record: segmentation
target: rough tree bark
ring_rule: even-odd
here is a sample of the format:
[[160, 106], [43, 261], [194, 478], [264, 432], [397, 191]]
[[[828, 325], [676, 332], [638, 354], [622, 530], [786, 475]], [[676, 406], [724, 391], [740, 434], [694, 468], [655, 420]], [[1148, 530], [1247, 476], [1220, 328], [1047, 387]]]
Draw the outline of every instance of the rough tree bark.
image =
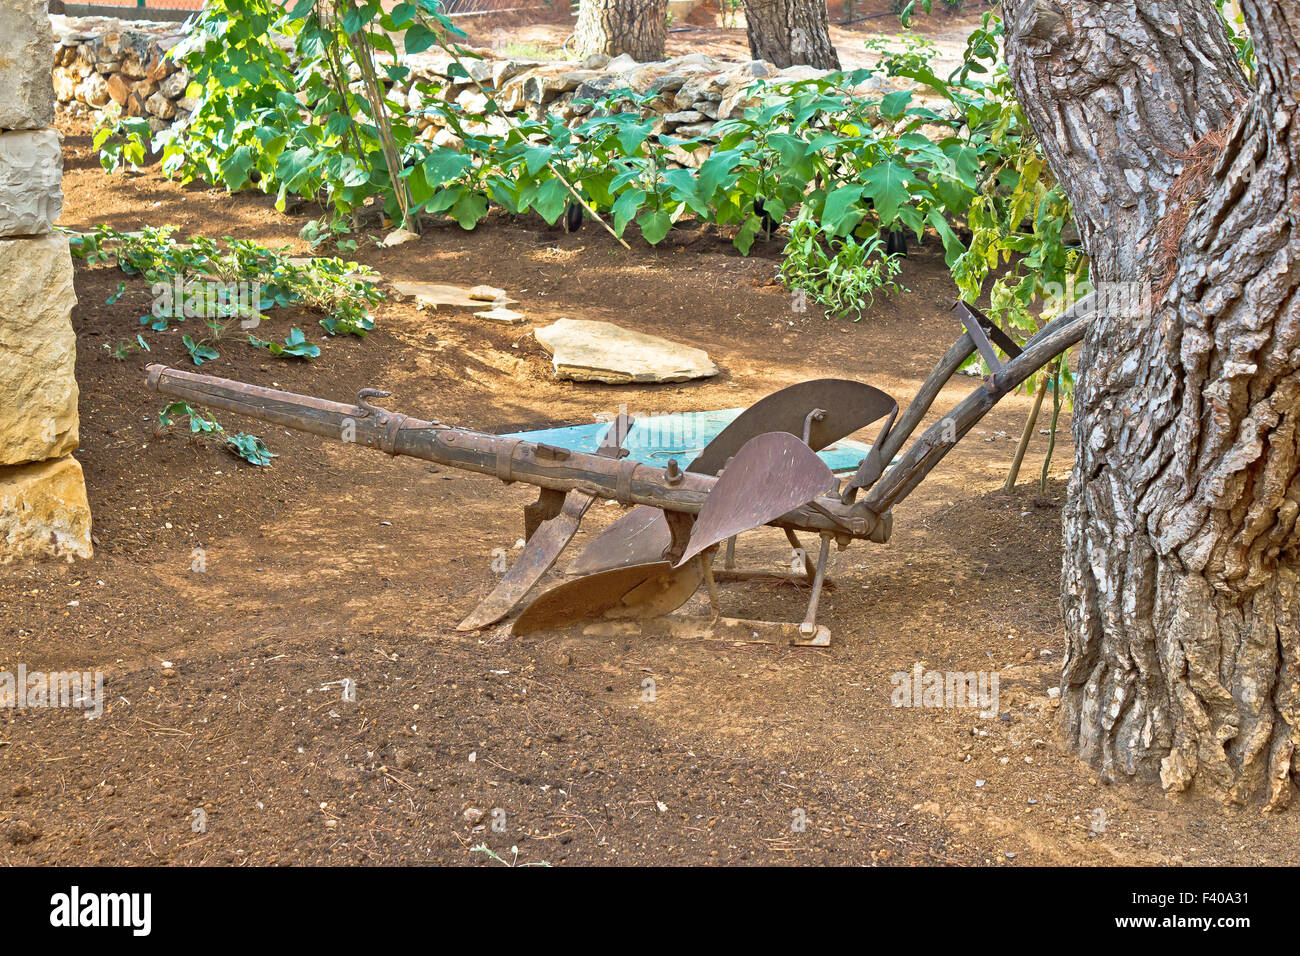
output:
[[819, 69], [840, 70], [839, 59], [829, 35], [829, 16], [826, 0], [743, 0], [749, 44], [754, 58], [768, 61], [780, 68], [796, 65], [808, 65]]
[[[1300, 540], [1296, 534], [1300, 461], [1300, 115], [1300, 0], [1241, 0], [1260, 60], [1257, 88], [1251, 90], [1236, 61], [1212, 0], [1009, 0], [1007, 8], [1007, 58], [1019, 97], [1075, 209], [1096, 282], [1106, 285], [1105, 310], [1092, 325], [1076, 359], [1075, 461], [1064, 518], [1063, 606], [1068, 642], [1062, 685], [1063, 727], [1079, 753], [1110, 778], [1157, 776], [1169, 793], [1196, 787], [1236, 803], [1285, 807], [1300, 779]], [[1123, 310], [1114, 294], [1149, 281], [1152, 298], [1145, 309]]]
[[602, 53], [611, 56], [626, 54], [641, 62], [664, 59], [667, 28], [667, 0], [581, 0], [574, 37], [576, 50], [580, 58]]

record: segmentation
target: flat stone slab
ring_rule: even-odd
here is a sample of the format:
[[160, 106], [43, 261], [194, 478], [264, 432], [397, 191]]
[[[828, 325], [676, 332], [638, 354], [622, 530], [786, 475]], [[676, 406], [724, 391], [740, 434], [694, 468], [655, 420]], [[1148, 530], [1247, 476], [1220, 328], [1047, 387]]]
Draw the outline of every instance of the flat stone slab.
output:
[[551, 325], [534, 331], [535, 339], [552, 356], [556, 378], [614, 384], [669, 382], [680, 382], [717, 375], [718, 369], [705, 351], [601, 321], [561, 319]]
[[504, 307], [500, 307], [489, 310], [475, 313], [475, 317], [502, 324], [518, 324], [525, 320], [525, 314]]
[[[423, 282], [393, 282], [393, 289], [399, 297], [416, 299], [418, 305], [435, 309], [443, 307], [461, 309], [483, 310], [486, 300], [472, 296], [469, 288]], [[490, 302], [493, 306], [500, 307], [517, 304], [517, 301], [507, 297]]]
[[386, 248], [390, 248], [395, 247], [413, 240], [418, 240], [419, 235], [403, 228], [399, 228], [389, 233], [385, 238], [381, 244]]

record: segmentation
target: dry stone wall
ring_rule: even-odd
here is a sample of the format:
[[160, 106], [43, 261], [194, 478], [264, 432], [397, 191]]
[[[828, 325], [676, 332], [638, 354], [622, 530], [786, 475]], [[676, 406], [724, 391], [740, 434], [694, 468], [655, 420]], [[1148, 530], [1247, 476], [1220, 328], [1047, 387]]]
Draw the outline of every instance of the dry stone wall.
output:
[[52, 127], [55, 109], [52, 76], [53, 38], [45, 0], [5, 0], [0, 6], [0, 286], [6, 293], [0, 300], [0, 499], [0, 563], [43, 557], [73, 558], [91, 556], [90, 515], [81, 468], [71, 454], [78, 445], [78, 392], [75, 376], [75, 339], [70, 319], [75, 300], [68, 238], [52, 229], [62, 210], [60, 136]]
[[[596, 99], [622, 88], [653, 96], [647, 107], [656, 115], [655, 130], [683, 138], [708, 137], [715, 122], [739, 115], [753, 102], [751, 90], [757, 83], [781, 83], [821, 76], [826, 72], [802, 65], [779, 70], [761, 59], [737, 64], [696, 53], [659, 62], [640, 63], [626, 55], [613, 58], [599, 54], [582, 61], [549, 61], [493, 57], [490, 51], [477, 51], [483, 58], [465, 60], [470, 77], [452, 76], [450, 56], [424, 53], [404, 59], [412, 73], [388, 93], [402, 107], [418, 111], [427, 106], [416, 83], [435, 82], [443, 89], [439, 95], [472, 113], [481, 111], [486, 99], [477, 84], [498, 90], [501, 105], [508, 113], [557, 114], [572, 124], [591, 108], [580, 101]], [[101, 111], [113, 103], [129, 115], [146, 117], [155, 131], [188, 118], [198, 101], [185, 96], [191, 78], [164, 54], [184, 38], [176, 24], [52, 16], [57, 39], [53, 79], [58, 101], [73, 110]], [[418, 122], [419, 134], [441, 146], [457, 147], [461, 143], [432, 110]], [[873, 76], [860, 88], [863, 93], [881, 93], [900, 86], [900, 81]], [[707, 148], [692, 153], [678, 149], [673, 155], [682, 165], [696, 165], [709, 155]], [[505, 120], [493, 116], [484, 124], [502, 126]]]

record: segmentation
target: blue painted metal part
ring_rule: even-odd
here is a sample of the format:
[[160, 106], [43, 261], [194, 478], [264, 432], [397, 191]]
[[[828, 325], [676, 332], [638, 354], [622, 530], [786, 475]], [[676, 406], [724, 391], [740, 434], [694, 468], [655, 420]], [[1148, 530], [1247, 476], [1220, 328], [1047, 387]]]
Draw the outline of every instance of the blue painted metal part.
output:
[[[640, 463], [662, 467], [675, 457], [683, 468], [691, 462], [710, 441], [746, 409], [733, 409], [646, 416], [638, 416], [624, 443], [629, 452], [629, 458]], [[589, 424], [509, 433], [501, 437], [513, 437], [594, 454], [609, 424], [599, 421]], [[870, 444], [843, 438], [817, 453], [834, 473], [853, 472], [870, 449]]]

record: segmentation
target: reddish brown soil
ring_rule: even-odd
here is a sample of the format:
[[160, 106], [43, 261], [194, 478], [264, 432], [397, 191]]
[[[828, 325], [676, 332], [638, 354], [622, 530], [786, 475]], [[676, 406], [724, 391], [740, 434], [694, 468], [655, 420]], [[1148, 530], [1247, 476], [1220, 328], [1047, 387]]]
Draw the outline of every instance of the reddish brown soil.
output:
[[[1046, 495], [1035, 482], [1046, 439], [1035, 433], [1020, 487], [1010, 495], [1000, 488], [1030, 401], [1017, 395], [1001, 404], [900, 509], [890, 546], [857, 545], [837, 556], [822, 618], [835, 635], [829, 651], [687, 640], [458, 634], [454, 625], [491, 587], [491, 550], [514, 545], [530, 490], [221, 416], [227, 426], [260, 433], [280, 456], [265, 470], [154, 427], [160, 399], [143, 389], [145, 363], [188, 364], [178, 333], [147, 333], [153, 352], [116, 361], [104, 347], [133, 338], [149, 297], [138, 280], [114, 306], [104, 302], [123, 278], [113, 267], [77, 268], [82, 460], [95, 521], [94, 560], [0, 569], [0, 669], [104, 669], [108, 711], [94, 722], [68, 710], [0, 712], [0, 863], [491, 863], [478, 844], [525, 863], [1296, 863], [1300, 816], [1225, 809], [1195, 796], [1173, 803], [1152, 785], [1106, 787], [1058, 743], [1048, 691], [1056, 682], [1063, 644], [1058, 606], [1059, 512], [1070, 454], [1067, 416]], [[529, 325], [508, 329], [389, 301], [369, 338], [326, 341], [316, 362], [281, 361], [230, 338], [203, 371], [347, 401], [363, 385], [391, 389], [390, 406], [471, 427], [582, 420], [626, 402], [634, 412], [735, 407], [802, 378], [859, 377], [906, 400], [957, 332], [946, 308], [954, 292], [935, 249], [911, 255], [903, 276], [911, 291], [881, 300], [860, 324], [790, 312], [790, 295], [771, 282], [777, 246], [745, 259], [712, 233], [624, 250], [591, 225], [572, 235], [498, 217], [471, 233], [442, 226], [393, 251], [366, 246], [358, 257], [390, 278], [500, 284], [519, 300]], [[68, 127], [65, 226], [177, 224], [183, 231], [305, 247], [295, 236], [307, 216], [277, 213], [265, 197], [170, 184], [153, 171], [109, 177], [94, 164], [84, 126]], [[612, 320], [707, 348], [724, 371], [707, 382], [632, 389], [556, 382], [530, 328], [562, 316]], [[1000, 670], [1002, 718], [982, 719], [970, 710], [892, 708], [890, 676], [919, 662], [931, 670]], [[797, 621], [806, 595], [788, 586], [725, 586], [722, 610], [729, 615]], [[770, 528], [741, 538], [741, 566], [774, 567], [789, 551]], [[622, 511], [602, 504], [591, 510], [573, 551]], [[503, 811], [504, 833], [466, 819], [465, 810]], [[298, 323], [316, 339], [313, 316], [276, 317], [272, 333]], [[960, 378], [937, 402], [944, 412], [974, 383]], [[357, 702], [341, 701], [341, 679], [357, 681]], [[190, 571], [194, 548], [206, 549], [207, 573]], [[207, 833], [192, 832], [195, 809], [207, 811]], [[645, 677], [656, 681], [656, 700], [641, 700]], [[1106, 832], [1089, 835], [1101, 808]]]
[[[498, 7], [502, 12], [456, 18], [456, 25], [466, 33], [465, 43], [491, 49], [498, 53], [562, 58], [570, 55], [568, 41], [574, 29], [575, 13], [569, 5], [558, 3], [545, 4], [500, 0]], [[666, 56], [673, 57], [697, 52], [731, 61], [747, 61], [751, 56], [741, 13], [731, 17], [721, 14], [722, 4], [716, 1], [699, 6], [683, 20], [670, 22], [666, 42]], [[829, 4], [831, 38], [845, 70], [870, 65], [877, 59], [865, 49], [864, 42], [883, 33], [891, 35], [899, 31], [899, 20], [892, 0], [860, 0], [852, 5], [851, 20], [846, 5], [837, 1]], [[936, 1], [933, 14], [922, 13], [919, 3], [911, 23], [914, 32], [933, 40], [943, 49], [961, 51], [965, 46], [965, 38], [991, 5], [978, 0], [965, 0], [962, 9], [956, 12]]]

